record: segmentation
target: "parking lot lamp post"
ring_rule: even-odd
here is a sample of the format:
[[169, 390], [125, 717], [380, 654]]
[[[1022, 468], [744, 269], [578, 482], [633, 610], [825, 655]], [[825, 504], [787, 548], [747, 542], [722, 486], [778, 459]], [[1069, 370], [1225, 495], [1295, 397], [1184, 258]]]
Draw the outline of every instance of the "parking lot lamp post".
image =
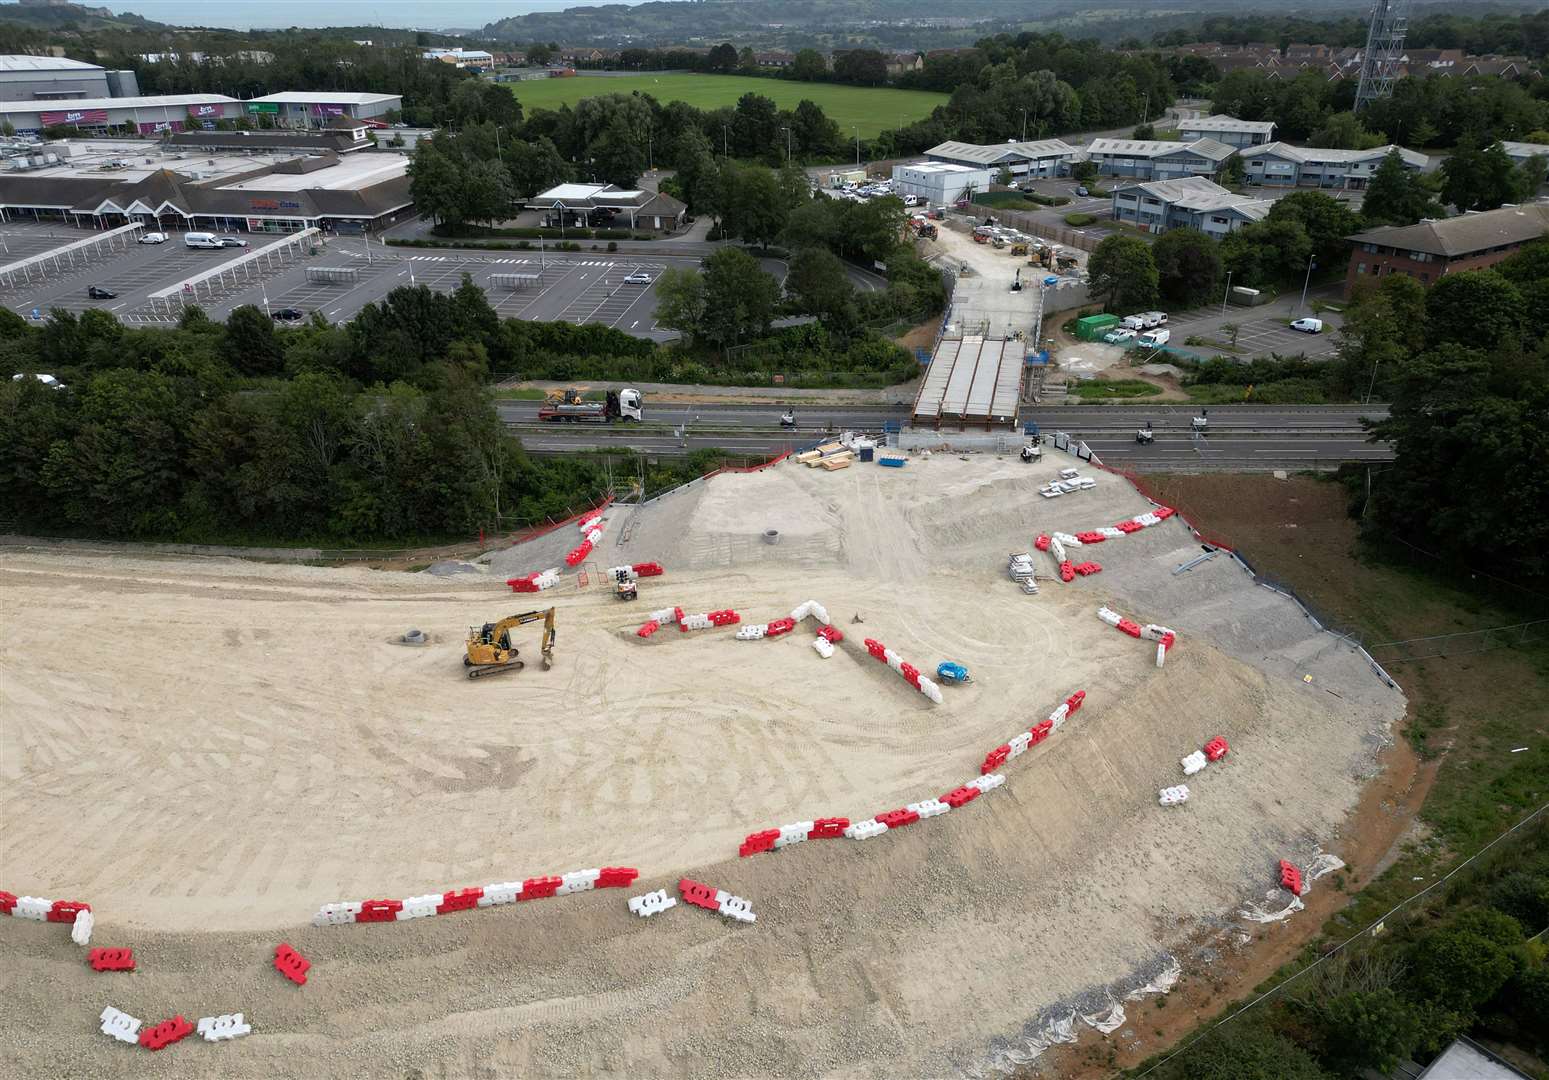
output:
[[1310, 254], [1306, 274], [1304, 281], [1304, 288], [1302, 293], [1298, 311], [1302, 310], [1306, 307], [1308, 290], [1310, 283], [1310, 275], [1313, 268], [1314, 270], [1314, 257]]
[[1228, 298], [1230, 293], [1232, 272], [1228, 271], [1225, 291], [1223, 295], [1222, 314], [1224, 316], [1226, 315]]
[[1023, 107], [1022, 112], [1021, 137], [1021, 141], [1026, 142], [1026, 127], [1028, 112], [1027, 107]]
[[857, 155], [856, 160], [856, 165], [858, 169], [861, 165], [861, 143], [857, 124], [854, 128], [856, 135], [856, 151]]
[[787, 137], [786, 140], [787, 144], [786, 151], [786, 164], [789, 165], [791, 158], [791, 128], [787, 126], [783, 128], [783, 129]]

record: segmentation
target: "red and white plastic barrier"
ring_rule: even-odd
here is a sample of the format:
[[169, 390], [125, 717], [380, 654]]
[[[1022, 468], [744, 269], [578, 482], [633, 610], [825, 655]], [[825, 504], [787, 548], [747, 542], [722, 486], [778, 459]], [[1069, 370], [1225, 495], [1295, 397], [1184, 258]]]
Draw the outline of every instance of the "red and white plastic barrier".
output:
[[815, 637], [811, 643], [812, 648], [823, 658], [827, 659], [833, 656], [835, 649], [834, 645], [827, 639], [820, 637]]
[[180, 1014], [141, 1032], [138, 1040], [141, 1045], [154, 1052], [183, 1039], [194, 1032], [194, 1026]]
[[1069, 583], [1078, 575], [1087, 576], [1101, 571], [1101, 565], [1094, 562], [1076, 563], [1068, 557], [1067, 548], [1074, 548], [1120, 538], [1126, 535], [1160, 523], [1176, 513], [1171, 507], [1160, 507], [1113, 526], [1070, 533], [1056, 531], [1051, 534], [1038, 534], [1033, 544], [1037, 550], [1049, 552], [1057, 566], [1061, 581]]
[[1098, 617], [1122, 632], [1138, 639], [1158, 642], [1156, 666], [1162, 668], [1166, 654], [1176, 642], [1177, 637], [1176, 632], [1166, 627], [1155, 624], [1140, 625], [1105, 606], [1098, 609]]
[[799, 623], [808, 618], [814, 618], [821, 626], [828, 626], [831, 622], [826, 608], [816, 600], [808, 600], [797, 607], [793, 610], [790, 617], [794, 622]]
[[100, 1015], [101, 1024], [100, 1029], [103, 1034], [130, 1045], [137, 1045], [140, 1040], [140, 1030], [144, 1022], [111, 1006], [107, 1006]]
[[679, 892], [685, 903], [718, 913], [741, 922], [752, 923], [757, 919], [748, 900], [684, 877], [679, 883]]
[[252, 1030], [251, 1025], [245, 1022], [243, 1012], [201, 1018], [197, 1023], [195, 1030], [207, 1041], [212, 1042], [224, 1041], [248, 1035]]
[[628, 902], [628, 909], [639, 917], [649, 917], [671, 908], [677, 905], [677, 899], [668, 895], [665, 889], [659, 889], [653, 892], [630, 898]]
[[88, 955], [88, 963], [95, 972], [134, 971], [136, 966], [133, 950], [129, 948], [92, 948]]
[[452, 913], [521, 901], [559, 896], [599, 888], [626, 888], [638, 877], [638, 870], [630, 867], [604, 867], [570, 872], [564, 875], [533, 878], [518, 882], [506, 882], [397, 900], [373, 900], [325, 904], [312, 919], [314, 926], [337, 925], [353, 922], [392, 922]]
[[981, 774], [988, 774], [1004, 765], [1007, 761], [1020, 756], [1030, 748], [1042, 742], [1079, 709], [1084, 701], [1085, 690], [1078, 690], [1053, 711], [1047, 719], [1018, 734], [1006, 743], [990, 751], [986, 756], [981, 766]]
[[1202, 749], [1193, 752], [1180, 760], [1185, 776], [1189, 776], [1203, 770], [1207, 764], [1217, 762], [1229, 752], [1230, 746], [1223, 737], [1217, 736], [1207, 742]]
[[942, 697], [939, 687], [931, 680], [921, 675], [918, 669], [904, 661], [894, 652], [873, 639], [868, 638], [863, 641], [869, 654], [874, 658], [885, 663], [899, 674], [912, 686], [936, 704], [942, 704]]
[[1207, 764], [1206, 756], [1202, 750], [1197, 750], [1179, 760], [1185, 776], [1191, 776], [1205, 768]]
[[677, 620], [680, 631], [698, 630], [738, 624], [741, 616], [734, 610], [726, 609], [696, 614], [681, 614]]
[[546, 570], [508, 579], [506, 582], [513, 592], [524, 593], [539, 592], [553, 587], [559, 583], [560, 577], [560, 572], [557, 567]]
[[1189, 797], [1189, 789], [1185, 784], [1159, 789], [1159, 804], [1163, 806], [1179, 805], [1187, 801]]
[[76, 944], [84, 946], [89, 944], [94, 921], [90, 905], [79, 901], [53, 901], [43, 898], [27, 896], [19, 896], [0, 889], [0, 914], [34, 921], [72, 924], [71, 937]]

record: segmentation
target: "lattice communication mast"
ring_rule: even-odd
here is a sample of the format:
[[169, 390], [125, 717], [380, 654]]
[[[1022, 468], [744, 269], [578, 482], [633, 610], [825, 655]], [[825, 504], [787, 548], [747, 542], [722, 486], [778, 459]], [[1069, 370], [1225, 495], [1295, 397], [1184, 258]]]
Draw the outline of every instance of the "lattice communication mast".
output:
[[1374, 0], [1370, 16], [1369, 32], [1361, 69], [1354, 109], [1357, 113], [1370, 102], [1390, 96], [1403, 54], [1403, 46], [1407, 28], [1408, 0]]

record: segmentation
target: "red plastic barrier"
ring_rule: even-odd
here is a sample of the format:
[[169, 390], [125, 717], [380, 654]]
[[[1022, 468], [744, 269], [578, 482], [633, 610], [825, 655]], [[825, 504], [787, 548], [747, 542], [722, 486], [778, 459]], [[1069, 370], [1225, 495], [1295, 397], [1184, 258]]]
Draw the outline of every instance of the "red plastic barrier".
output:
[[0, 890], [0, 912], [10, 916], [18, 901], [18, 896], [7, 891]]
[[919, 689], [920, 678], [920, 674], [919, 670], [907, 662], [900, 663], [899, 671], [903, 678], [915, 689]]
[[708, 616], [713, 626], [720, 626], [733, 625], [740, 622], [740, 615], [734, 610], [727, 609], [718, 611], [709, 612]]
[[298, 986], [305, 985], [307, 981], [307, 972], [311, 966], [310, 962], [287, 943], [281, 943], [275, 949], [274, 965], [276, 970]]
[[131, 948], [94, 948], [89, 951], [88, 961], [93, 970], [98, 972], [117, 971], [135, 971], [135, 962]]
[[1142, 530], [1144, 526], [1132, 520], [1128, 520], [1117, 523], [1114, 527], [1127, 534], [1133, 533]]
[[1035, 538], [1034, 545], [1037, 550], [1042, 551], [1047, 551], [1050, 546], [1051, 538], [1045, 534], [1040, 534]]
[[788, 618], [782, 618], [771, 622], [766, 625], [765, 638], [776, 637], [792, 631], [795, 627], [795, 620]]
[[46, 916], [46, 921], [58, 923], [73, 923], [78, 913], [82, 911], [91, 911], [90, 904], [82, 902], [58, 900], [53, 902], [51, 909]]
[[1159, 519], [1164, 520], [1174, 515], [1176, 511], [1173, 507], [1161, 506], [1152, 511], [1155, 516]]
[[555, 875], [524, 880], [518, 900], [524, 901], [533, 899], [553, 897], [563, 882], [561, 877]]
[[772, 851], [776, 840], [780, 837], [781, 833], [779, 829], [768, 829], [748, 835], [739, 847], [739, 857], [748, 857], [754, 854]]
[[452, 912], [476, 909], [479, 900], [483, 895], [483, 888], [477, 887], [464, 889], [460, 891], [449, 891], [443, 894], [443, 902], [436, 907], [437, 914], [446, 914]]
[[356, 923], [375, 922], [391, 922], [396, 921], [396, 915], [404, 906], [402, 900], [367, 900], [363, 902], [361, 911], [357, 913], [355, 919]]
[[141, 1032], [139, 1039], [140, 1044], [154, 1052], [183, 1039], [194, 1031], [194, 1026], [180, 1014], [173, 1018], [162, 1022]]
[[1281, 875], [1281, 885], [1297, 896], [1301, 895], [1303, 888], [1302, 876], [1298, 868], [1286, 860], [1281, 860], [1279, 864]]
[[1226, 740], [1222, 737], [1217, 736], [1208, 741], [1203, 748], [1208, 761], [1217, 762], [1229, 752], [1229, 746]]
[[633, 564], [632, 569], [637, 576], [642, 577], [651, 577], [660, 576], [664, 573], [664, 569], [659, 563], [651, 562], [643, 563]]
[[656, 632], [660, 627], [660, 623], [656, 620], [649, 620], [638, 628], [636, 632], [638, 637], [647, 638]]
[[1125, 618], [1120, 620], [1117, 625], [1117, 629], [1124, 633], [1137, 638], [1141, 637], [1141, 627], [1131, 620]]
[[639, 876], [638, 868], [626, 867], [603, 867], [595, 884], [595, 888], [621, 888], [630, 886]]
[[1102, 568], [1101, 565], [1094, 562], [1083, 562], [1074, 566], [1075, 572], [1082, 576], [1089, 576], [1101, 572]]
[[1011, 750], [1009, 744], [1003, 744], [988, 753], [981, 766], [981, 775], [989, 773], [1003, 764], [1008, 760]]
[[808, 835], [808, 839], [843, 838], [844, 830], [850, 826], [850, 819], [842, 817], [816, 819]]
[[906, 809], [898, 809], [877, 815], [876, 820], [886, 825], [891, 830], [919, 821], [920, 817], [917, 811]]
[[1076, 539], [1087, 545], [1100, 543], [1104, 542], [1107, 538], [1103, 533], [1092, 531], [1087, 531], [1074, 534]]
[[1053, 721], [1046, 719], [1029, 729], [1030, 740], [1029, 747], [1039, 744], [1049, 736], [1053, 728]]
[[593, 547], [592, 543], [584, 539], [580, 545], [566, 554], [564, 560], [567, 566], [575, 567], [589, 555]]
[[1074, 693], [1071, 697], [1067, 698], [1065, 703], [1068, 707], [1067, 717], [1075, 715], [1083, 703], [1086, 693], [1083, 689]]
[[511, 587], [512, 591], [518, 593], [535, 593], [540, 591], [535, 581], [522, 578], [508, 580], [507, 584]]
[[1177, 635], [1173, 632], [1167, 632], [1160, 641], [1164, 649], [1164, 653], [1169, 652], [1175, 643]]
[[1075, 576], [1075, 571], [1072, 563], [1068, 560], [1060, 563], [1059, 572], [1061, 581], [1067, 583], [1073, 580]]
[[684, 616], [683, 608], [675, 606], [674, 611], [675, 615], [674, 622], [681, 628]]
[[981, 793], [979, 789], [971, 787], [959, 787], [941, 796], [941, 801], [946, 803], [954, 809], [959, 808], [977, 798]]
[[685, 903], [704, 908], [713, 911], [719, 911], [719, 904], [716, 898], [717, 890], [705, 884], [685, 878], [680, 880], [678, 887], [682, 898]]
[[885, 647], [879, 642], [873, 639], [865, 638], [863, 643], [869, 655], [878, 660], [885, 660]]
[[833, 644], [838, 644], [844, 640], [844, 633], [837, 628], [831, 625], [826, 625], [818, 628], [817, 635]]

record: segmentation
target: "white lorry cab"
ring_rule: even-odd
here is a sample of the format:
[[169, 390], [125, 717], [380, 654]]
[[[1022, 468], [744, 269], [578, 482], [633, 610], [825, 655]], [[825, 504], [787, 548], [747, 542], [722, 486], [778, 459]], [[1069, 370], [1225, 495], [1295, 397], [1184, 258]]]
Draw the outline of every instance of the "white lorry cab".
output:
[[225, 246], [214, 234], [206, 232], [189, 232], [184, 234], [185, 247], [201, 249], [220, 249]]

